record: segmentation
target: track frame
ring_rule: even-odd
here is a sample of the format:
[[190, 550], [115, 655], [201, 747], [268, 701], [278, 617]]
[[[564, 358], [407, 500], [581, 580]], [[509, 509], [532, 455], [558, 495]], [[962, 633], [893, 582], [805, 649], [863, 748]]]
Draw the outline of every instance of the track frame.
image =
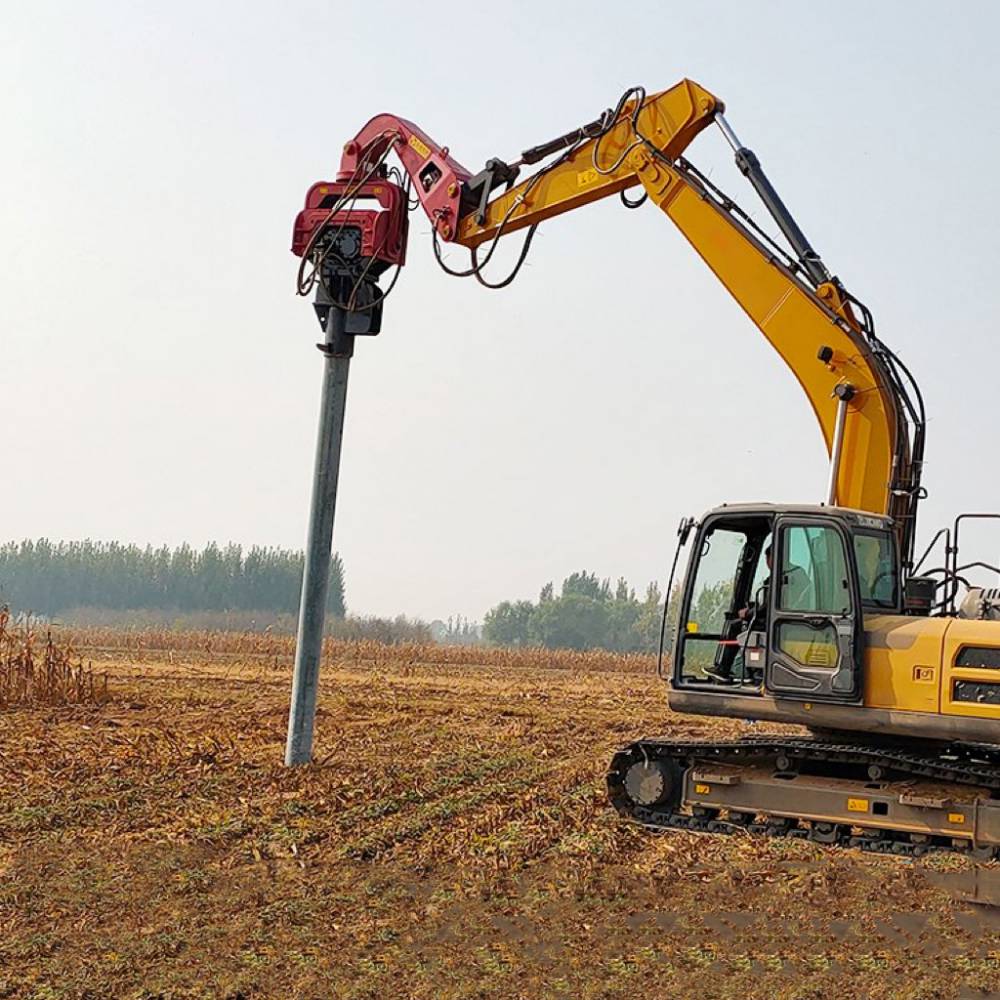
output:
[[959, 851], [985, 860], [1000, 856], [1000, 748], [972, 745], [949, 745], [935, 750], [823, 742], [807, 739], [763, 737], [725, 742], [642, 740], [622, 749], [614, 756], [607, 777], [609, 797], [618, 812], [650, 828], [799, 837], [822, 843], [911, 856], [938, 850]]

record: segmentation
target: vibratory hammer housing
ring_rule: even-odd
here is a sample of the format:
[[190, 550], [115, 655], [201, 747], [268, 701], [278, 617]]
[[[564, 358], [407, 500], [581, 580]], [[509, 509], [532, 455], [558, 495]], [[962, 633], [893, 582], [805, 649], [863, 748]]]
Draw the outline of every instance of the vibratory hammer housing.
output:
[[[385, 161], [390, 151], [395, 153], [412, 182], [415, 194], [442, 239], [453, 240], [469, 173], [411, 122], [385, 113], [372, 119], [354, 138], [345, 144], [336, 181], [320, 181], [310, 186], [304, 207], [295, 220], [291, 250], [297, 256], [313, 261], [320, 298], [326, 297], [346, 310], [351, 333], [379, 333], [381, 304], [386, 293], [378, 289], [377, 278], [390, 267], [401, 267], [405, 262], [407, 232], [408, 190], [391, 178]], [[304, 294], [308, 288], [300, 281], [299, 291]]]
[[[385, 179], [378, 179], [353, 188], [350, 181], [320, 181], [313, 184], [307, 192], [304, 208], [296, 215], [291, 251], [300, 258], [305, 252], [318, 229], [325, 228], [330, 231], [332, 250], [346, 262], [363, 259], [371, 262], [371, 270], [376, 276], [392, 265], [402, 265], [405, 261], [407, 222], [405, 192], [396, 184]], [[356, 208], [356, 202], [376, 200], [382, 209]], [[332, 209], [346, 196], [351, 207], [330, 214]]]
[[[380, 332], [383, 293], [378, 284], [379, 276], [392, 266], [401, 267], [405, 261], [408, 220], [406, 191], [388, 179], [384, 167], [371, 172], [371, 179], [360, 182], [352, 179], [316, 182], [308, 190], [304, 207], [297, 215], [293, 229], [292, 252], [303, 259], [303, 268], [310, 258], [314, 265], [314, 279], [318, 284], [315, 306], [321, 325], [325, 328], [330, 305], [338, 305], [346, 310], [346, 332], [353, 335], [374, 335]], [[302, 283], [300, 270], [300, 293], [309, 290]], [[379, 207], [366, 207], [374, 201]]]
[[[377, 277], [390, 267], [401, 267], [405, 262], [408, 202], [411, 191], [433, 225], [436, 238], [449, 243], [457, 240], [460, 219], [473, 214], [481, 224], [491, 194], [502, 185], [510, 186], [518, 176], [519, 167], [494, 158], [475, 176], [450, 156], [448, 148], [437, 144], [411, 121], [384, 113], [370, 120], [344, 147], [336, 181], [318, 181], [309, 190], [303, 210], [296, 216], [291, 252], [313, 262], [321, 299], [324, 295], [350, 313], [351, 332], [378, 333], [381, 302], [386, 293], [377, 290]], [[393, 152], [402, 165], [403, 175], [385, 165], [388, 152]], [[522, 162], [536, 162], [546, 150], [540, 147], [525, 153]], [[299, 290], [304, 295], [312, 286], [312, 280], [303, 286], [301, 268]], [[336, 294], [334, 288], [346, 285], [346, 295]], [[560, 137], [552, 148], [561, 148], [567, 137]], [[373, 199], [379, 207], [368, 207]]]

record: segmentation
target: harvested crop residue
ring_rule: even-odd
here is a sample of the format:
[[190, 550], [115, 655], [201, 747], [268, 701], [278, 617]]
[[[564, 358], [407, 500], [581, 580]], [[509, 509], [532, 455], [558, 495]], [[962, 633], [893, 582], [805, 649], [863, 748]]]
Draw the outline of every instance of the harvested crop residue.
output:
[[545, 665], [544, 657], [494, 662], [472, 650], [437, 664], [387, 648], [337, 649], [323, 673], [315, 765], [290, 771], [282, 766], [289, 687], [289, 666], [271, 650], [200, 654], [197, 647], [117, 652], [102, 641], [113, 700], [101, 706], [20, 706], [0, 713], [0, 997], [651, 997], [974, 997], [1000, 987], [1000, 920], [989, 903], [1000, 869], [946, 855], [915, 861], [820, 847], [806, 842], [646, 832], [623, 823], [604, 802], [603, 777], [612, 749], [640, 735], [738, 735], [743, 725], [671, 715], [656, 679], [627, 665]]

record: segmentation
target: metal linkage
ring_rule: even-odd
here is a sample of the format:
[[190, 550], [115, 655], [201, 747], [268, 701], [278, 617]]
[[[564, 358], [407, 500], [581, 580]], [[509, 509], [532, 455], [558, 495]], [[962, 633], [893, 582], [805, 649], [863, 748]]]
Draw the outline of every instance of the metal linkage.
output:
[[727, 141], [733, 148], [737, 167], [754, 188], [772, 217], [788, 241], [810, 280], [817, 286], [830, 281], [832, 277], [819, 255], [812, 246], [764, 172], [759, 160], [753, 152], [741, 144], [721, 113], [716, 113], [715, 119]]
[[837, 400], [837, 414], [832, 448], [827, 498], [826, 502], [830, 506], [834, 506], [837, 501], [837, 487], [842, 455], [848, 405], [850, 401], [856, 394], [854, 387], [846, 383], [836, 385], [835, 392]]

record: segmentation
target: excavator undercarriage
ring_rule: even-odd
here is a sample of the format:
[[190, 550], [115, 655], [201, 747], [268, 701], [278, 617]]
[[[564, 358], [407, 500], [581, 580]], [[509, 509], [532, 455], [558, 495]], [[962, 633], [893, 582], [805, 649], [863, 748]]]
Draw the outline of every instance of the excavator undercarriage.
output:
[[619, 813], [650, 828], [795, 837], [878, 852], [913, 856], [950, 849], [988, 860], [1000, 855], [1000, 747], [946, 744], [935, 750], [904, 743], [895, 746], [764, 736], [720, 742], [640, 740], [616, 753], [607, 775], [608, 796]]

